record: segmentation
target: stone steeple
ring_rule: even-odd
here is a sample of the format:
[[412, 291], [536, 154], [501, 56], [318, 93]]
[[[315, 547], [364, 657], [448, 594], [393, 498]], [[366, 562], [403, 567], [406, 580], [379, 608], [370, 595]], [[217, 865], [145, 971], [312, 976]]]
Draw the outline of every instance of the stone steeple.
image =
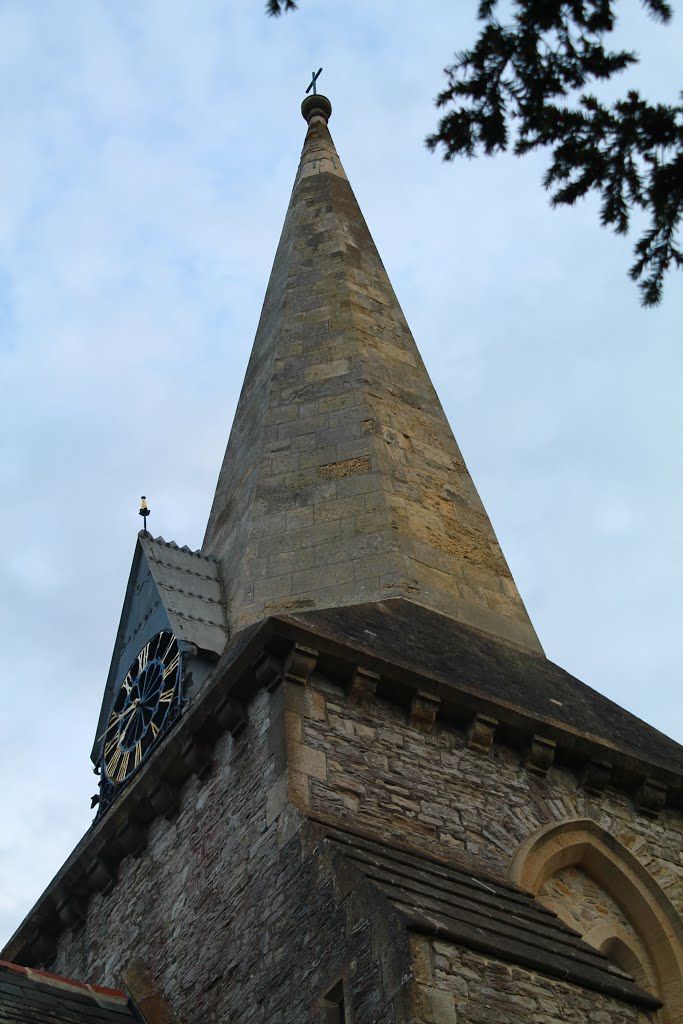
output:
[[329, 99], [310, 95], [301, 106], [308, 130], [201, 551], [221, 564], [231, 632], [274, 614], [404, 598], [534, 651], [541, 647], [364, 220], [328, 130]]

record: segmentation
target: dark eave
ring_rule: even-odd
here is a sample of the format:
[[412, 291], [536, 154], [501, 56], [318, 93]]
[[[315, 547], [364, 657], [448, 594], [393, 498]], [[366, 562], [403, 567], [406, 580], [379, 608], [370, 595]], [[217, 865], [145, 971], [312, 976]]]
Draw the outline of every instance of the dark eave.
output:
[[563, 750], [571, 761], [574, 752], [577, 761], [594, 758], [618, 765], [627, 772], [654, 777], [679, 790], [683, 784], [683, 747], [545, 658], [405, 600], [390, 601], [279, 617], [279, 628], [293, 639], [303, 637], [302, 629], [317, 642], [322, 653], [352, 663], [361, 660], [380, 675], [377, 693], [386, 699], [404, 702], [415, 689], [428, 690], [440, 699], [439, 717], [464, 721], [479, 710], [498, 720], [497, 738], [525, 731], [529, 738], [537, 731], [557, 742], [556, 760]]

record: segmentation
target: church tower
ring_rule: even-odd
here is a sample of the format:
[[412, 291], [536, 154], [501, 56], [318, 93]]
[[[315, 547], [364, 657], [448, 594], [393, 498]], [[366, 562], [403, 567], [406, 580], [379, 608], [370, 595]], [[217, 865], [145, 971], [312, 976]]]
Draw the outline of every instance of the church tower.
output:
[[[329, 132], [330, 102], [317, 94], [303, 101], [306, 138], [201, 551], [196, 552], [140, 532], [92, 751], [101, 780], [97, 819], [1, 954], [21, 970], [42, 967], [86, 984], [124, 987], [147, 1024], [302, 1024], [530, 1024], [675, 1024], [683, 1019], [683, 748], [546, 659], [377, 252]], [[108, 995], [108, 1014], [124, 996]]]
[[405, 598], [539, 653], [541, 647], [423, 363], [345, 173], [326, 124], [331, 108], [325, 97], [311, 95], [303, 105], [309, 128], [206, 532], [202, 551], [221, 563], [231, 627], [235, 631], [273, 614]]

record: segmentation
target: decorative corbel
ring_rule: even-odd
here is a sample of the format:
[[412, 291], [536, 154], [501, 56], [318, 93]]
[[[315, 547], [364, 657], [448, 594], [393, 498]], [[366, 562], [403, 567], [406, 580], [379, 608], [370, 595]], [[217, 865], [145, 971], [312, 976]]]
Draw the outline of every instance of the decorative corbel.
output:
[[281, 660], [271, 653], [266, 652], [260, 655], [252, 665], [252, 670], [259, 686], [262, 686], [269, 690], [273, 689], [281, 680], [283, 671], [283, 665]]
[[483, 753], [488, 753], [494, 740], [495, 732], [499, 723], [497, 719], [491, 717], [480, 713], [476, 713], [470, 724], [467, 737], [467, 746], [471, 749]]
[[174, 786], [167, 781], [161, 781], [149, 794], [149, 801], [156, 815], [162, 815], [168, 820], [174, 817], [179, 809], [180, 800], [178, 788]]
[[[168, 738], [165, 750], [166, 757], [163, 769], [164, 781], [174, 789], [180, 789], [192, 772], [192, 768], [187, 765], [183, 756], [183, 747], [181, 747], [181, 737], [183, 733], [177, 731]], [[153, 776], [150, 782], [154, 791], [155, 780]], [[155, 810], [157, 806], [153, 803]]]
[[581, 784], [588, 793], [598, 796], [602, 795], [611, 778], [612, 768], [611, 761], [593, 759], [588, 762], [584, 768], [581, 778]]
[[125, 855], [129, 854], [137, 858], [143, 852], [147, 845], [148, 833], [147, 827], [144, 823], [132, 816], [128, 816], [122, 822], [116, 832], [116, 840]]
[[409, 725], [414, 728], [424, 733], [430, 733], [435, 722], [438, 710], [442, 699], [424, 691], [417, 691], [414, 695], [411, 701], [409, 713]]
[[34, 932], [28, 943], [28, 949], [27, 958], [33, 961], [36, 966], [47, 964], [55, 957], [57, 950], [57, 939], [55, 935], [47, 932], [43, 927]]
[[59, 918], [61, 923], [68, 928], [75, 929], [84, 923], [86, 916], [86, 900], [81, 896], [69, 892], [64, 894], [63, 898], [57, 902], [56, 907]]
[[301, 685], [306, 685], [317, 663], [318, 651], [295, 642], [284, 660], [284, 680]]
[[181, 750], [180, 755], [185, 766], [189, 771], [198, 777], [201, 778], [209, 772], [212, 762], [212, 747], [200, 741], [195, 737], [191, 737], [183, 746]]
[[555, 756], [556, 745], [555, 741], [537, 734], [532, 737], [531, 746], [526, 763], [526, 768], [531, 772], [540, 776], [545, 776], [553, 764]]
[[229, 732], [233, 736], [235, 736], [244, 729], [247, 723], [247, 713], [241, 701], [233, 697], [229, 697], [216, 710], [215, 715], [221, 727]]
[[347, 692], [347, 699], [349, 703], [357, 706], [364, 707], [368, 705], [374, 700], [380, 677], [378, 673], [373, 672], [358, 665], [354, 671], [349, 684]]
[[110, 861], [105, 859], [100, 855], [96, 855], [85, 870], [85, 875], [88, 886], [91, 890], [98, 892], [107, 893], [111, 891], [115, 886], [117, 879], [116, 865]]
[[661, 810], [665, 808], [667, 788], [652, 778], [645, 778], [641, 784], [635, 794], [635, 802], [638, 809], [651, 818], [656, 818]]

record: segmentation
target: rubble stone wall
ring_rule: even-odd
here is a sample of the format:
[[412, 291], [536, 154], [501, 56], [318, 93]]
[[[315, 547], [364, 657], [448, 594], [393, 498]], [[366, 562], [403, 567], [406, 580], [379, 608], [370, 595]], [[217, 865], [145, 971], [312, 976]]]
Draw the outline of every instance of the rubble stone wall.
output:
[[683, 913], [683, 818], [677, 811], [665, 810], [655, 821], [639, 812], [627, 794], [609, 788], [599, 797], [588, 794], [572, 771], [554, 767], [542, 778], [525, 769], [523, 754], [495, 741], [487, 755], [468, 748], [465, 732], [437, 720], [429, 734], [409, 724], [406, 708], [378, 699], [365, 706], [353, 706], [340, 687], [315, 674], [306, 689], [290, 684], [288, 706], [292, 769], [299, 793], [313, 812], [330, 814], [380, 835], [388, 835], [443, 856], [453, 855], [499, 877], [506, 877], [511, 860], [519, 845], [544, 824], [571, 818], [591, 818], [630, 851], [657, 881], [679, 913]]
[[347, 884], [339, 890], [332, 861], [322, 846], [309, 840], [303, 816], [282, 799], [285, 766], [281, 699], [279, 693], [257, 695], [249, 710], [249, 726], [236, 740], [226, 737], [218, 746], [213, 772], [206, 782], [193, 778], [183, 788], [180, 813], [172, 820], [158, 819], [151, 825], [147, 849], [136, 859], [129, 857], [121, 863], [118, 882], [111, 892], [91, 898], [84, 926], [62, 936], [52, 971], [89, 982], [122, 988], [122, 972], [132, 959], [144, 961], [181, 1024], [263, 1024], [274, 1021], [292, 1024], [319, 1019], [316, 1008], [321, 997], [343, 976], [359, 1024], [394, 1024], [409, 961], [406, 932], [389, 921], [374, 897]]
[[[683, 906], [683, 820], [678, 812], [666, 809], [655, 821], [641, 813], [627, 794], [608, 787], [600, 797], [588, 793], [571, 770], [552, 766], [545, 777], [527, 770], [523, 752], [495, 742], [487, 754], [469, 748], [464, 731], [437, 720], [426, 732], [423, 718], [412, 724], [406, 708], [376, 698], [363, 706], [353, 704], [340, 687], [315, 674], [307, 687], [288, 685], [288, 730], [290, 754], [290, 790], [293, 801], [310, 813], [333, 818], [394, 841], [401, 841], [438, 856], [452, 856], [476, 871], [487, 871], [499, 878], [508, 878], [512, 859], [523, 842], [550, 823], [589, 818], [633, 856], [680, 916]], [[638, 968], [629, 967], [606, 933], [594, 943], [672, 1008], [661, 1020], [675, 1020], [683, 1001], [680, 979], [683, 950], [673, 931], [646, 934], [633, 908], [588, 882], [571, 890], [566, 914], [557, 905], [557, 892], [541, 892], [540, 897], [569, 922], [573, 917], [590, 942], [598, 933], [585, 931], [581, 922], [601, 914], [609, 932], [628, 942]], [[666, 966], [661, 957], [660, 939], [669, 945]]]
[[651, 1024], [652, 1018], [635, 1007], [514, 965], [506, 964], [454, 945], [413, 935], [412, 944], [416, 967], [412, 1024], [479, 1024], [578, 1024]]
[[339, 855], [305, 814], [328, 819], [461, 862], [504, 878], [518, 845], [544, 824], [578, 816], [594, 819], [637, 857], [680, 910], [682, 903], [681, 820], [668, 810], [656, 822], [643, 818], [625, 795], [609, 790], [601, 799], [587, 795], [571, 772], [554, 767], [544, 779], [527, 771], [520, 753], [495, 742], [487, 755], [468, 749], [465, 733], [449, 724], [411, 725], [406, 709], [377, 698], [362, 706], [351, 703], [341, 687], [314, 673], [306, 686], [287, 682], [252, 699], [245, 732], [219, 741], [209, 777], [186, 782], [177, 816], [152, 823], [146, 849], [137, 857], [124, 858], [113, 890], [92, 897], [83, 926], [62, 936], [51, 970], [89, 982], [120, 986], [126, 965], [133, 959], [145, 962], [182, 1024], [259, 1024], [274, 1020], [290, 1024], [321, 1020], [320, 999], [343, 977], [353, 1024], [477, 1024], [485, 1020], [640, 1024], [646, 1018], [627, 1005], [443, 943], [430, 946], [432, 981], [411, 980], [420, 963], [409, 955], [406, 926], [375, 888], [338, 863]]

